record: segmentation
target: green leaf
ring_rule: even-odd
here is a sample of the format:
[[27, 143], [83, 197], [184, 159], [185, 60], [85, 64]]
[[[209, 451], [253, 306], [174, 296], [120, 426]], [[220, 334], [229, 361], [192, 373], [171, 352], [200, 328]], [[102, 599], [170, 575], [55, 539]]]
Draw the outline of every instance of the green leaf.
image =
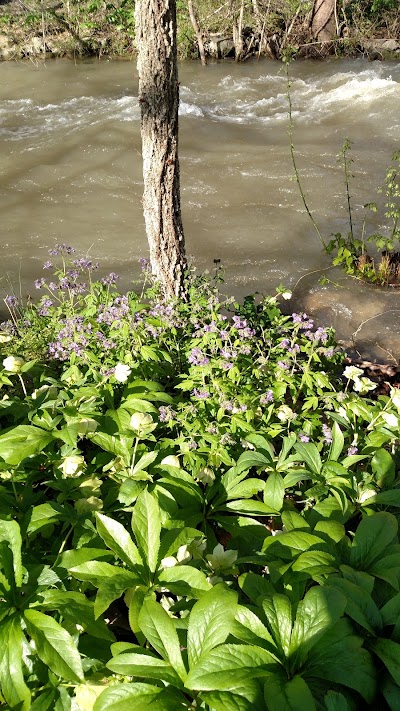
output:
[[206, 592], [212, 589], [212, 585], [207, 580], [205, 573], [189, 565], [180, 565], [170, 568], [166, 568], [159, 573], [158, 578], [158, 583], [176, 595], [184, 597], [195, 598], [201, 597]]
[[40, 593], [41, 599], [40, 606], [42, 610], [56, 610], [66, 619], [74, 623], [78, 622], [87, 633], [95, 637], [106, 639], [113, 641], [115, 640], [113, 633], [106, 625], [103, 620], [95, 620], [94, 609], [94, 604], [83, 593], [60, 590], [47, 590]]
[[14, 581], [9, 580], [10, 584], [15, 582], [16, 587], [21, 587], [22, 583], [22, 572], [21, 551], [22, 541], [19, 524], [15, 521], [10, 521], [0, 520], [0, 542], [5, 542], [9, 547], [12, 553]]
[[262, 601], [262, 606], [267, 619], [267, 622], [275, 642], [284, 658], [288, 657], [289, 653], [292, 628], [292, 613], [290, 600], [286, 595], [276, 594], [271, 597], [264, 598]]
[[30, 711], [53, 711], [55, 705], [55, 701], [57, 690], [53, 688], [54, 689], [47, 689], [35, 699], [30, 708]]
[[344, 443], [344, 437], [342, 432], [337, 422], [334, 422], [332, 429], [332, 442], [330, 450], [330, 460], [337, 461], [343, 449]]
[[192, 609], [189, 619], [187, 642], [189, 667], [192, 668], [203, 655], [218, 645], [223, 643], [229, 635], [235, 616], [237, 607], [237, 594], [233, 591], [228, 589], [222, 584], [217, 584], [197, 602]]
[[142, 683], [134, 683], [130, 684], [118, 684], [105, 689], [95, 702], [92, 711], [178, 711], [180, 704], [178, 699], [173, 695], [169, 689], [163, 689], [158, 686]]
[[38, 611], [29, 609], [24, 614], [28, 633], [34, 641], [39, 658], [56, 674], [62, 678], [74, 682], [82, 682], [84, 677], [80, 655], [71, 636], [61, 625], [52, 618]]
[[327, 711], [350, 711], [346, 698], [339, 692], [334, 691], [330, 690], [324, 697], [325, 706]]
[[285, 491], [285, 488], [282, 476], [279, 472], [271, 472], [269, 475], [265, 484], [264, 491], [264, 503], [273, 509], [279, 511], [282, 509]]
[[269, 674], [264, 686], [264, 695], [265, 701], [268, 711], [316, 711], [317, 708], [310, 689], [304, 679], [297, 675], [288, 681], [276, 674]]
[[400, 707], [400, 686], [395, 683], [390, 675], [386, 674], [381, 685], [381, 691], [387, 703], [388, 707], [392, 711], [397, 711]]
[[282, 520], [282, 524], [284, 525], [287, 532], [294, 530], [310, 530], [310, 527], [306, 520], [298, 512], [294, 511], [283, 511], [281, 515]]
[[337, 568], [334, 556], [326, 552], [314, 550], [315, 551], [307, 551], [301, 554], [294, 562], [291, 569], [296, 572], [306, 572], [312, 578], [313, 578], [322, 574], [326, 576], [330, 573], [335, 572]]
[[138, 545], [152, 573], [156, 571], [158, 563], [158, 556], [160, 545], [161, 519], [159, 506], [156, 498], [145, 489], [138, 497], [132, 515], [132, 528], [135, 534]]
[[[271, 455], [267, 452], [264, 453], [268, 456], [255, 451], [246, 451], [242, 454], [241, 454], [236, 464], [235, 469], [238, 473], [248, 470], [253, 467], [259, 468], [264, 467], [272, 463], [272, 459]], [[249, 436], [248, 441], [252, 441]]]
[[368, 703], [372, 703], [375, 697], [376, 689], [376, 671], [370, 655], [366, 650], [362, 648], [363, 639], [354, 635], [352, 627], [347, 619], [340, 619], [332, 628], [327, 631], [311, 650], [302, 671], [302, 676], [311, 683], [320, 679], [356, 690]]
[[41, 429], [32, 425], [20, 425], [13, 428], [8, 432], [0, 436], [0, 455], [4, 460], [8, 464], [15, 466], [19, 464], [26, 458], [42, 451], [54, 438], [52, 433]]
[[395, 477], [395, 464], [391, 455], [386, 449], [380, 448], [375, 451], [375, 452], [371, 460], [371, 466], [374, 477], [379, 487], [387, 489], [394, 485]]
[[17, 615], [13, 615], [0, 624], [0, 647], [1, 651], [0, 662], [0, 681], [1, 691], [8, 705], [12, 708], [18, 708], [19, 711], [27, 711], [31, 708], [30, 699], [31, 698], [30, 691], [25, 683], [22, 665], [22, 654], [24, 641], [26, 643], [21, 627], [21, 618]]
[[140, 677], [144, 679], [161, 679], [169, 684], [179, 687], [183, 686], [181, 680], [172, 667], [170, 663], [158, 658], [154, 655], [150, 654], [139, 648], [140, 653], [129, 653], [119, 654], [107, 663], [107, 668], [117, 674], [135, 677]]
[[261, 516], [278, 515], [279, 512], [271, 507], [261, 502], [252, 500], [241, 499], [241, 500], [230, 501], [226, 503], [226, 505], [219, 508], [218, 511], [233, 511], [239, 514], [243, 514], [253, 516]]
[[56, 567], [61, 568], [70, 569], [78, 566], [86, 562], [105, 557], [113, 557], [112, 551], [106, 549], [88, 548], [84, 548], [74, 549], [63, 552], [58, 561]]
[[76, 579], [92, 582], [97, 587], [116, 576], [119, 577], [124, 576], [128, 588], [138, 583], [138, 577], [133, 573], [117, 566], [114, 566], [106, 562], [91, 560], [76, 566], [71, 567], [69, 570]]
[[268, 538], [264, 547], [269, 553], [272, 552], [277, 555], [287, 558], [293, 557], [299, 553], [306, 551], [315, 546], [326, 547], [325, 541], [322, 539], [306, 531], [293, 530], [274, 537]]
[[146, 470], [148, 466], [154, 462], [158, 455], [158, 451], [152, 451], [150, 452], [146, 452], [135, 465], [133, 471], [129, 475], [134, 476], [137, 472], [141, 471]]
[[373, 635], [377, 634], [382, 628], [382, 617], [380, 612], [374, 601], [369, 593], [359, 586], [348, 580], [334, 576], [329, 579], [329, 585], [342, 592], [346, 596], [347, 600], [345, 611], [347, 615]]
[[96, 512], [97, 529], [99, 534], [109, 548], [130, 568], [143, 565], [141, 557], [137, 548], [126, 529], [117, 521], [98, 512]]
[[263, 676], [267, 670], [276, 665], [274, 657], [264, 649], [254, 646], [246, 645], [224, 644], [201, 655], [196, 664], [190, 671], [185, 684], [187, 688], [194, 690], [215, 691], [232, 691], [249, 680], [253, 680], [258, 676]]
[[362, 519], [356, 531], [350, 552], [350, 565], [359, 569], [367, 570], [376, 559], [379, 558], [387, 546], [391, 544], [397, 533], [398, 527], [397, 520], [392, 514], [385, 512], [379, 512], [371, 516]]
[[248, 680], [240, 685], [235, 687], [229, 691], [217, 691], [201, 692], [199, 697], [208, 704], [208, 708], [211, 708], [216, 711], [265, 711], [265, 707], [260, 682]]
[[239, 640], [248, 644], [265, 648], [273, 655], [277, 656], [277, 649], [273, 639], [268, 630], [254, 612], [245, 606], [238, 605], [235, 619], [232, 624], [231, 631], [231, 635]]
[[322, 467], [322, 463], [320, 455], [318, 450], [315, 444], [311, 443], [296, 443], [295, 448], [296, 452], [298, 452], [301, 458], [305, 463], [309, 467], [310, 471], [318, 476], [320, 474]]
[[289, 653], [295, 660], [295, 670], [306, 658], [308, 653], [323, 634], [336, 624], [344, 612], [346, 605], [346, 597], [334, 588], [326, 587], [314, 587], [310, 589], [299, 603], [292, 633]]
[[107, 610], [111, 603], [120, 598], [124, 592], [134, 586], [142, 583], [141, 579], [136, 577], [120, 568], [120, 573], [109, 578], [105, 578], [99, 585], [94, 605], [94, 614], [96, 619]]
[[380, 611], [382, 616], [383, 623], [386, 627], [386, 625], [394, 625], [398, 622], [400, 615], [400, 592], [390, 598], [386, 604], [382, 607]]
[[400, 489], [392, 489], [394, 490], [389, 490], [378, 493], [363, 501], [363, 506], [370, 506], [374, 504], [380, 504], [386, 506], [400, 507]]
[[150, 598], [146, 598], [139, 614], [139, 625], [143, 633], [150, 643], [165, 661], [169, 661], [182, 680], [186, 679], [186, 670], [182, 658], [178, 636], [173, 622], [171, 618], [161, 605]]
[[400, 686], [400, 644], [388, 639], [381, 638], [374, 641], [372, 641], [370, 645], [372, 650], [380, 659], [384, 664], [396, 683]]

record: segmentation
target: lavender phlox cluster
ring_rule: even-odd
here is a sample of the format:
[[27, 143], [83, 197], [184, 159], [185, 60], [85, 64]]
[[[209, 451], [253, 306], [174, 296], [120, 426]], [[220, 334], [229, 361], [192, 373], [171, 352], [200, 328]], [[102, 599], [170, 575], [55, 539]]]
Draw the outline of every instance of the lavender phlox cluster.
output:
[[126, 317], [129, 312], [129, 307], [128, 298], [125, 296], [118, 296], [108, 305], [100, 304], [99, 311], [96, 321], [99, 323], [103, 323], [109, 326], [113, 325], [118, 325], [120, 321]]
[[150, 260], [142, 257], [143, 258], [139, 258], [139, 262], [140, 266], [142, 272], [150, 272], [151, 269]]
[[149, 323], [145, 323], [145, 329], [147, 333], [151, 336], [156, 339], [162, 334], [163, 330], [163, 328], [159, 326], [155, 326]]
[[270, 389], [263, 393], [260, 397], [260, 405], [265, 405], [270, 403], [274, 401], [274, 395], [273, 391]]
[[246, 320], [236, 315], [232, 318], [232, 326], [237, 329], [239, 336], [243, 338], [250, 338], [256, 334], [255, 330], [249, 327]]
[[14, 324], [11, 320], [7, 320], [0, 323], [0, 327], [1, 331], [7, 334], [12, 335], [17, 335], [17, 330]]
[[322, 431], [324, 436], [324, 440], [326, 444], [331, 444], [333, 440], [332, 439], [332, 432], [328, 425], [327, 424], [323, 424], [322, 427]]
[[48, 351], [51, 358], [62, 361], [67, 360], [72, 352], [79, 356], [82, 356], [89, 343], [88, 334], [90, 337], [92, 330], [92, 325], [84, 320], [83, 316], [78, 316], [61, 320], [62, 327], [58, 334], [57, 341], [50, 343]]
[[86, 258], [81, 258], [79, 259], [73, 260], [73, 263], [75, 267], [82, 271], [88, 271], [90, 272], [99, 269], [100, 265], [99, 263], [94, 263], [90, 260]]
[[351, 456], [357, 454], [358, 452], [358, 448], [355, 446], [353, 445], [349, 447], [347, 451], [347, 456]]
[[50, 311], [49, 310], [54, 304], [54, 303], [51, 299], [47, 297], [43, 297], [41, 300], [38, 310], [38, 314], [43, 317], [45, 316], [49, 316], [50, 315]]
[[200, 348], [196, 347], [190, 351], [187, 359], [189, 363], [193, 365], [197, 365], [202, 366], [209, 364], [209, 359], [203, 352]]
[[314, 327], [314, 323], [312, 319], [310, 319], [306, 313], [302, 313], [298, 314], [293, 312], [292, 317], [293, 323], [299, 325], [301, 329], [311, 329]]
[[301, 433], [303, 432], [299, 433], [299, 440], [304, 443], [308, 443], [310, 440], [310, 436], [305, 433]]
[[106, 286], [113, 286], [117, 283], [115, 282], [121, 277], [114, 272], [111, 272], [111, 273], [101, 279], [101, 283]]
[[209, 397], [209, 391], [205, 389], [202, 389], [194, 388], [192, 392], [191, 391], [192, 396], [200, 400], [207, 400]]
[[95, 334], [96, 339], [102, 349], [102, 350], [107, 351], [113, 349], [117, 347], [115, 342], [111, 339], [106, 337], [101, 331], [96, 331]]
[[4, 300], [7, 306], [12, 308], [17, 306], [18, 304], [18, 298], [14, 295], [7, 295]]
[[177, 413], [175, 412], [171, 406], [160, 406], [159, 409], [159, 418], [160, 422], [168, 422], [172, 420], [176, 417]]
[[75, 249], [69, 246], [64, 243], [60, 244], [56, 244], [54, 248], [48, 250], [48, 253], [53, 256], [66, 255], [70, 255], [74, 253], [75, 253]]

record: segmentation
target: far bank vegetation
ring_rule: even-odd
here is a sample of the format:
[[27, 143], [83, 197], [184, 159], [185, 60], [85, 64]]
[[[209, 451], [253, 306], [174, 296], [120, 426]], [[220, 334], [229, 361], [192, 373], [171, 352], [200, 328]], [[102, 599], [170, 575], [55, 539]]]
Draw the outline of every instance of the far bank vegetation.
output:
[[[372, 58], [384, 58], [400, 52], [400, 22], [397, 0], [176, 0], [178, 19], [178, 48], [181, 58], [201, 58], [203, 63], [216, 58], [232, 58], [239, 62], [254, 56], [265, 56], [280, 59], [288, 52], [295, 52], [300, 56], [320, 58], [330, 54], [355, 56], [366, 55]], [[0, 0], [0, 58], [5, 59], [44, 56], [116, 56], [129, 58], [135, 56], [135, 0], [86, 0], [82, 2], [78, 0]]]

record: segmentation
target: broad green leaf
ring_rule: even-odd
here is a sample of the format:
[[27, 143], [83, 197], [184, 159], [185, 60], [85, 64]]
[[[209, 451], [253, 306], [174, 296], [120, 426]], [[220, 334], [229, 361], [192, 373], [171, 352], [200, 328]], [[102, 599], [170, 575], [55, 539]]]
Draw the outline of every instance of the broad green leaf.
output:
[[400, 559], [400, 553], [395, 553], [393, 554], [384, 556], [374, 561], [372, 565], [368, 568], [368, 572], [372, 575], [386, 581], [397, 590], [399, 590]]
[[276, 594], [271, 597], [264, 598], [262, 601], [262, 606], [267, 619], [267, 622], [275, 642], [283, 657], [287, 658], [289, 654], [290, 644], [292, 629], [292, 613], [290, 600], [286, 595]]
[[290, 680], [285, 679], [277, 674], [269, 674], [264, 686], [264, 695], [266, 706], [269, 711], [316, 711], [317, 707], [309, 687], [303, 678], [297, 675]]
[[138, 550], [131, 537], [124, 527], [116, 520], [98, 512], [96, 512], [97, 529], [99, 534], [109, 548], [130, 568], [143, 565], [142, 560]]
[[287, 532], [294, 530], [309, 530], [310, 527], [305, 518], [295, 511], [283, 511], [281, 515], [283, 525], [284, 525]]
[[390, 545], [397, 534], [398, 526], [396, 518], [392, 514], [385, 512], [379, 512], [371, 516], [363, 518], [358, 527], [355, 534], [350, 552], [350, 565], [359, 569], [367, 570], [376, 559], [380, 557], [386, 547]]
[[22, 541], [19, 524], [15, 521], [10, 521], [0, 520], [0, 542], [5, 542], [10, 548], [12, 555], [12, 564], [14, 576], [14, 581], [9, 580], [10, 584], [15, 582], [16, 587], [21, 587], [22, 583], [22, 572], [21, 551]]
[[159, 560], [161, 560], [175, 554], [181, 546], [189, 544], [197, 538], [203, 538], [204, 534], [195, 528], [185, 527], [181, 528], [171, 529], [164, 533], [161, 539], [159, 553]]
[[247, 596], [253, 603], [257, 603], [259, 596], [269, 596], [274, 593], [274, 589], [271, 583], [263, 577], [250, 571], [239, 576], [238, 582], [240, 587]]
[[26, 458], [42, 451], [54, 438], [52, 433], [41, 429], [32, 425], [18, 425], [17, 427], [13, 427], [10, 431], [0, 436], [0, 455], [6, 463], [15, 466], [19, 464]]
[[34, 641], [39, 658], [57, 675], [64, 679], [74, 682], [79, 682], [83, 681], [83, 673], [80, 655], [71, 636], [61, 625], [52, 618], [36, 610], [28, 609], [24, 614], [28, 633]]
[[41, 599], [40, 606], [41, 610], [57, 610], [63, 617], [71, 622], [80, 624], [86, 632], [94, 637], [106, 639], [114, 641], [114, 635], [106, 625], [103, 620], [95, 620], [94, 609], [94, 604], [83, 593], [60, 590], [46, 590], [40, 594]]
[[332, 541], [337, 544], [346, 534], [345, 528], [342, 524], [337, 521], [331, 521], [324, 520], [317, 522], [314, 528], [314, 533], [322, 536], [326, 540]]
[[57, 690], [53, 688], [54, 689], [47, 689], [37, 697], [30, 707], [30, 711], [53, 711], [55, 704], [55, 699], [57, 694]]
[[312, 648], [302, 670], [302, 675], [306, 681], [310, 680], [310, 684], [315, 679], [326, 680], [334, 684], [338, 684], [356, 690], [369, 704], [374, 700], [376, 691], [376, 671], [370, 655], [366, 650], [362, 648], [363, 639], [354, 635], [352, 627], [347, 619], [340, 619]]
[[282, 476], [279, 472], [273, 472], [269, 474], [265, 484], [263, 500], [265, 504], [275, 510], [279, 511], [282, 509], [285, 491], [285, 488]]
[[334, 556], [323, 551], [313, 550], [315, 551], [307, 551], [301, 554], [294, 562], [291, 569], [296, 572], [305, 572], [312, 578], [321, 574], [326, 575], [336, 571], [337, 569]]
[[344, 594], [347, 599], [345, 613], [356, 622], [367, 630], [370, 634], [375, 635], [382, 629], [382, 617], [380, 612], [374, 601], [367, 591], [350, 581], [343, 578], [332, 576], [329, 580], [329, 584]]
[[241, 454], [236, 464], [235, 469], [238, 473], [248, 470], [253, 467], [259, 468], [264, 467], [272, 463], [272, 458], [267, 451], [264, 455], [256, 451], [246, 451], [242, 454]]
[[284, 533], [281, 535], [269, 538], [266, 540], [264, 548], [268, 553], [272, 552], [276, 555], [286, 558], [291, 558], [302, 552], [307, 551], [313, 547], [326, 548], [325, 541], [319, 537], [306, 531], [293, 530]]
[[276, 662], [273, 656], [264, 649], [250, 645], [223, 644], [202, 655], [188, 675], [185, 686], [189, 689], [201, 691], [231, 691], [249, 680], [264, 675], [266, 671], [270, 670], [276, 666]]
[[76, 567], [86, 562], [96, 560], [99, 558], [109, 557], [113, 557], [113, 552], [107, 549], [88, 548], [84, 547], [85, 548], [73, 549], [68, 551], [64, 551], [61, 555], [57, 563], [57, 567], [68, 569]]
[[189, 667], [191, 669], [203, 655], [218, 645], [223, 643], [229, 635], [237, 609], [237, 593], [227, 588], [222, 584], [217, 584], [194, 605], [189, 618], [187, 642]]
[[313, 474], [319, 475], [321, 471], [322, 467], [322, 463], [320, 455], [318, 450], [315, 444], [311, 443], [298, 443], [295, 445], [295, 449]]
[[370, 645], [372, 650], [380, 659], [384, 664], [392, 677], [400, 687], [400, 644], [397, 643], [389, 639], [380, 638], [372, 641]]
[[371, 461], [371, 466], [376, 482], [380, 488], [388, 489], [393, 486], [395, 479], [395, 464], [391, 455], [386, 449], [380, 448], [375, 451]]
[[177, 596], [200, 598], [206, 592], [213, 587], [207, 580], [205, 573], [189, 565], [180, 565], [170, 568], [166, 568], [159, 573], [157, 582]]
[[204, 691], [199, 694], [200, 698], [208, 704], [208, 708], [211, 708], [216, 711], [265, 711], [264, 701], [261, 687], [261, 683], [257, 680], [249, 680], [238, 686], [234, 686], [228, 691]]
[[381, 691], [387, 703], [388, 707], [391, 711], [397, 711], [400, 707], [400, 686], [395, 683], [390, 675], [386, 674], [381, 685]]
[[230, 634], [241, 641], [251, 645], [260, 646], [266, 649], [273, 655], [277, 653], [276, 646], [272, 637], [268, 630], [254, 612], [245, 606], [238, 605], [236, 615], [232, 625]]
[[346, 598], [340, 591], [327, 587], [314, 587], [310, 589], [299, 603], [292, 633], [289, 654], [293, 657], [295, 664], [294, 670], [306, 659], [308, 653], [319, 639], [332, 627], [336, 624], [344, 612], [346, 604]]
[[279, 512], [271, 507], [264, 504], [265, 503], [253, 500], [241, 499], [227, 502], [225, 506], [220, 507], [218, 511], [232, 511], [239, 514], [246, 514], [252, 516], [261, 516], [278, 515]]
[[168, 689], [163, 689], [158, 686], [142, 683], [134, 683], [130, 684], [117, 684], [106, 689], [97, 699], [93, 707], [93, 711], [178, 711], [179, 707], [179, 699], [173, 696]]
[[330, 690], [324, 697], [324, 701], [325, 705], [327, 711], [350, 711], [346, 698], [339, 692], [334, 691]]
[[64, 521], [68, 516], [67, 509], [63, 506], [54, 502], [48, 502], [34, 507], [31, 510], [29, 523], [27, 529], [27, 533], [31, 534], [50, 524], [57, 523]]
[[71, 567], [69, 571], [76, 579], [92, 582], [97, 588], [104, 582], [115, 576], [125, 576], [127, 587], [131, 587], [138, 583], [138, 576], [132, 572], [126, 570], [122, 568], [102, 561], [91, 560], [79, 565]]
[[400, 617], [400, 593], [398, 593], [390, 598], [386, 604], [382, 607], [380, 611], [382, 616], [383, 624], [386, 625], [396, 625]]
[[124, 653], [116, 656], [108, 662], [107, 667], [114, 673], [126, 676], [139, 677], [145, 679], [160, 679], [174, 686], [182, 687], [182, 681], [169, 663], [151, 654], [145, 653], [144, 650], [140, 650], [141, 653]]
[[334, 422], [332, 429], [332, 442], [330, 450], [330, 459], [334, 461], [338, 460], [344, 446], [344, 437], [342, 432], [337, 422]]
[[139, 624], [141, 630], [150, 643], [165, 661], [168, 661], [178, 674], [181, 679], [185, 681], [186, 675], [186, 670], [182, 658], [178, 636], [172, 619], [159, 603], [150, 598], [146, 598], [139, 614]]
[[394, 489], [390, 490], [384, 491], [378, 493], [363, 501], [362, 506], [370, 506], [374, 504], [378, 504], [386, 506], [400, 507], [400, 489]]
[[[130, 457], [130, 451], [131, 445], [128, 447], [127, 443], [121, 438], [113, 435], [110, 435], [104, 432], [97, 432], [91, 435], [91, 441], [102, 449], [113, 454], [117, 457], [121, 457], [127, 466], [129, 465]], [[131, 438], [130, 442], [132, 442]]]
[[28, 711], [31, 707], [30, 701], [31, 697], [30, 691], [25, 683], [22, 665], [22, 658], [23, 644], [25, 641], [21, 627], [21, 619], [17, 614], [0, 623], [0, 683], [1, 691], [8, 705], [12, 708], [17, 708], [21, 711]]
[[148, 466], [154, 462], [158, 455], [158, 451], [152, 451], [150, 452], [146, 452], [135, 465], [130, 475], [133, 476], [140, 471], [146, 470]]
[[125, 591], [131, 588], [135, 585], [141, 584], [142, 580], [138, 577], [134, 577], [133, 574], [120, 568], [120, 573], [109, 578], [103, 579], [101, 583], [98, 584], [98, 589], [94, 605], [94, 614], [96, 619], [106, 611], [111, 604], [113, 602], [121, 597]]
[[154, 573], [157, 568], [160, 543], [161, 522], [160, 509], [157, 501], [154, 496], [145, 489], [138, 497], [132, 515], [132, 528], [135, 534], [138, 545], [146, 561], [151, 572]]
[[355, 570], [349, 566], [345, 565], [341, 565], [340, 570], [344, 578], [355, 584], [359, 586], [369, 594], [371, 595], [374, 588], [375, 580], [373, 576], [368, 573], [361, 571]]

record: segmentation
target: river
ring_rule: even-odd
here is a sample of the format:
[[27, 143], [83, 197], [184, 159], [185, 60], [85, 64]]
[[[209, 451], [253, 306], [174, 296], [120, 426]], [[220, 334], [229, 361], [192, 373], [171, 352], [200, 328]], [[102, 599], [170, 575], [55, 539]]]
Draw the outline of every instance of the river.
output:
[[[225, 289], [239, 297], [251, 292], [273, 293], [280, 282], [294, 291], [290, 309], [308, 309], [323, 324], [335, 326], [347, 346], [356, 332], [356, 348], [363, 357], [392, 361], [400, 356], [400, 292], [367, 287], [337, 272], [326, 271], [329, 264], [301, 202], [290, 161], [285, 67], [277, 62], [264, 60], [237, 64], [227, 61], [203, 67], [194, 62], [180, 64], [181, 101], [180, 146], [182, 205], [187, 250], [198, 270], [213, 269], [213, 259], [220, 259], [225, 269]], [[46, 63], [0, 63], [0, 130], [1, 152], [0, 202], [3, 251], [0, 292], [34, 292], [31, 282], [39, 276], [48, 251], [57, 241], [73, 245], [81, 256], [88, 253], [107, 269], [119, 272], [123, 289], [138, 275], [138, 257], [148, 255], [141, 206], [142, 188], [137, 74], [134, 62], [53, 60]], [[382, 185], [392, 153], [400, 146], [400, 62], [334, 59], [322, 62], [294, 62], [291, 67], [295, 151], [304, 190], [322, 233], [328, 240], [331, 233], [348, 231], [343, 172], [336, 158], [346, 138], [351, 140], [353, 202], [357, 229], [361, 226], [364, 203], [377, 199], [376, 190]], [[382, 217], [369, 223], [371, 231], [382, 226]], [[319, 284], [322, 273], [335, 283]]]

